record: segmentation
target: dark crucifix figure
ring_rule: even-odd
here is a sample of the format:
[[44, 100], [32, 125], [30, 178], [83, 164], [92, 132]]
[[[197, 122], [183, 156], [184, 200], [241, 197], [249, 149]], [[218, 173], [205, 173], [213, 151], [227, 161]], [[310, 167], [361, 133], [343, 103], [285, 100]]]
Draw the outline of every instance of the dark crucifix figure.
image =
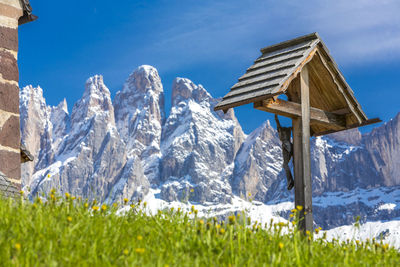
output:
[[292, 127], [281, 127], [279, 120], [277, 115], [275, 113], [275, 118], [277, 126], [279, 137], [282, 143], [283, 164], [283, 168], [285, 169], [287, 181], [287, 189], [290, 190], [292, 189], [294, 185], [294, 181], [289, 166], [290, 159], [292, 158], [293, 154], [293, 145], [291, 142], [291, 137]]

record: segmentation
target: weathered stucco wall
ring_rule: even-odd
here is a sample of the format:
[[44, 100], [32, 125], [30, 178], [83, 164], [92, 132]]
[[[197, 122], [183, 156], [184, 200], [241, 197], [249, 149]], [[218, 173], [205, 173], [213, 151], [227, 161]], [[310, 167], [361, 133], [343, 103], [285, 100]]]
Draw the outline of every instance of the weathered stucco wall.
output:
[[21, 184], [20, 134], [19, 99], [19, 88], [18, 83], [19, 77], [17, 60], [18, 50], [18, 20], [23, 14], [22, 6], [19, 0], [0, 0], [0, 172], [4, 173], [11, 182], [19, 188]]

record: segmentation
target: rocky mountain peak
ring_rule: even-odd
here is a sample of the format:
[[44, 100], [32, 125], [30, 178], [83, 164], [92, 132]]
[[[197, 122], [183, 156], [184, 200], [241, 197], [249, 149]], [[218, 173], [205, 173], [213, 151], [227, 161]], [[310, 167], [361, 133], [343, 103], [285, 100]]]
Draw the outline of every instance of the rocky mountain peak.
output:
[[203, 101], [204, 100], [208, 100], [213, 98], [211, 96], [203, 86], [199, 84], [199, 85], [194, 84], [191, 80], [184, 78], [176, 78], [173, 83], [172, 90], [172, 105], [177, 105], [179, 102], [184, 101], [188, 99], [191, 99], [199, 103]]
[[90, 119], [93, 117], [100, 117], [108, 123], [114, 124], [114, 110], [111, 99], [110, 92], [103, 80], [103, 76], [99, 75], [94, 75], [96, 76], [91, 77], [86, 81], [85, 90], [83, 95], [81, 99], [74, 105], [71, 116], [71, 123], [79, 123], [85, 120]]
[[163, 92], [163, 88], [161, 82], [157, 69], [152, 66], [145, 65], [140, 66], [132, 72], [124, 84], [122, 92], [125, 93], [128, 91], [132, 93], [138, 93], [145, 94], [151, 91], [158, 93]]

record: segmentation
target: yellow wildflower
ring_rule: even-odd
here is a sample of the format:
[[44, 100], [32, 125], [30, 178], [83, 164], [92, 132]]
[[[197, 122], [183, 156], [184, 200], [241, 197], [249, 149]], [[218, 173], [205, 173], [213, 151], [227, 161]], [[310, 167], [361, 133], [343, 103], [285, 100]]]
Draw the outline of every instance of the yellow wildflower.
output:
[[290, 214], [290, 217], [293, 218], [294, 216], [294, 214]]
[[68, 216], [67, 219], [68, 222], [72, 222], [72, 217], [70, 216]]
[[24, 193], [24, 191], [20, 190], [20, 195], [23, 195]]
[[205, 223], [203, 222], [205, 221], [201, 220], [198, 222], [202, 225]]
[[280, 242], [278, 245], [279, 249], [283, 249], [284, 245], [284, 244]]
[[137, 248], [136, 247], [135, 252], [139, 254], [142, 254], [146, 251], [145, 250], [144, 248]]
[[125, 205], [126, 203], [127, 205], [128, 200], [129, 202], [128, 198], [124, 198], [123, 200]]
[[248, 195], [250, 197], [253, 195], [249, 192]]
[[224, 234], [225, 233], [225, 229], [223, 228], [221, 228], [220, 231], [221, 234]]
[[129, 250], [128, 249], [124, 249], [123, 252], [124, 255], [128, 255], [129, 254]]
[[280, 227], [284, 227], [286, 224], [283, 222], [279, 222], [278, 225]]
[[310, 235], [311, 234], [309, 230], [307, 230], [306, 233], [306, 235]]
[[117, 203], [113, 203], [113, 207], [117, 208], [118, 206], [118, 204]]
[[133, 209], [136, 207], [134, 206], [136, 205], [132, 204], [129, 206]]
[[87, 208], [88, 208], [89, 204], [88, 203], [84, 203], [84, 207]]
[[99, 207], [98, 206], [94, 206], [93, 205], [92, 210], [95, 211], [99, 210]]
[[101, 207], [102, 211], [105, 211], [107, 209], [107, 205], [105, 204], [104, 203]]
[[230, 224], [233, 224], [235, 221], [235, 217], [233, 216], [229, 216], [228, 219]]
[[65, 193], [66, 200], [67, 199], [71, 198], [70, 197], [70, 194], [69, 193]]
[[144, 238], [140, 235], [138, 235], [137, 238], [138, 241], [140, 241]]
[[147, 202], [143, 202], [143, 206], [146, 207], [147, 206]]
[[21, 248], [21, 244], [20, 243], [16, 243], [15, 245], [15, 249], [18, 250], [22, 249]]
[[48, 174], [47, 177], [50, 178], [51, 176], [52, 175]]
[[194, 212], [195, 216], [196, 215], [198, 214], [198, 210], [195, 209]]
[[291, 211], [292, 213], [296, 213], [297, 211], [297, 209], [292, 209]]
[[297, 205], [296, 208], [299, 212], [300, 211], [303, 209], [303, 206], [299, 205]]
[[193, 194], [194, 190], [193, 187], [192, 189], [191, 187], [190, 192], [192, 192]]
[[55, 189], [53, 187], [50, 191], [50, 193], [55, 194]]

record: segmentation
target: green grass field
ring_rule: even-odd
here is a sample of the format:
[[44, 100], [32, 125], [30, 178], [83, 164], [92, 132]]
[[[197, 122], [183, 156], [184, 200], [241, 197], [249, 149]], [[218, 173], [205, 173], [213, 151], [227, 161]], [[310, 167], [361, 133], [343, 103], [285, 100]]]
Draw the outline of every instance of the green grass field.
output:
[[176, 210], [166, 210], [150, 217], [143, 212], [147, 203], [125, 204], [134, 207], [123, 216], [115, 214], [119, 206], [108, 206], [91, 203], [70, 196], [60, 197], [51, 194], [46, 201], [37, 200], [33, 203], [26, 201], [16, 201], [0, 199], [0, 266], [7, 266], [272, 266], [397, 266], [400, 262], [400, 253], [394, 249], [374, 241], [363, 243], [354, 240], [344, 243], [337, 241], [328, 242], [323, 238], [313, 238], [313, 233], [303, 236], [293, 227], [280, 223], [262, 227], [257, 224], [250, 225], [244, 213], [236, 216], [230, 216], [227, 222], [219, 222], [213, 218], [207, 219], [197, 218], [195, 209], [189, 214]]

